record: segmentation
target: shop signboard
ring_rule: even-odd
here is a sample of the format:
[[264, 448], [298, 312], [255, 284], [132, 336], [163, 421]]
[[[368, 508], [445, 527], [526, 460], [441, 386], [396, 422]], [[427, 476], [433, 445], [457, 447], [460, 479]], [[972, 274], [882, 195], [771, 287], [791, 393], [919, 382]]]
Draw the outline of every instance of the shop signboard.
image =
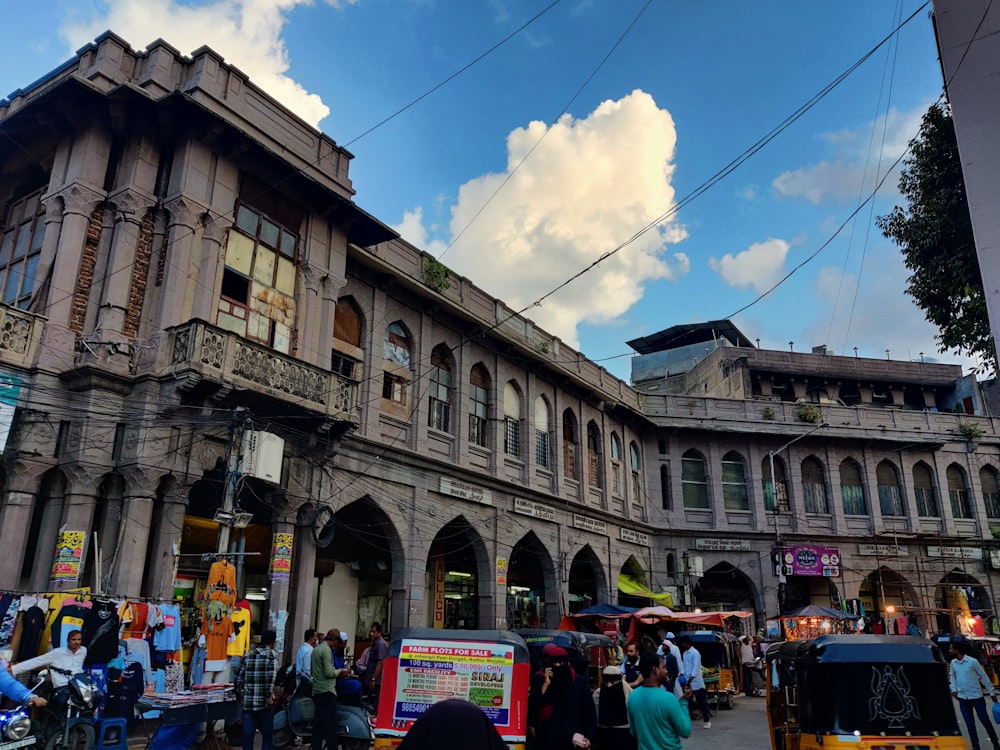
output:
[[444, 557], [440, 555], [434, 558], [433, 614], [433, 619], [432, 626], [439, 629], [444, 628], [445, 612], [445, 580], [446, 574]]
[[508, 566], [509, 562], [507, 557], [496, 556], [496, 586], [506, 586], [508, 581]]
[[270, 581], [286, 581], [290, 580], [293, 539], [293, 533], [275, 533], [273, 537], [270, 576]]
[[837, 577], [841, 575], [841, 557], [838, 548], [812, 545], [796, 545], [792, 546], [774, 547], [772, 551], [772, 559], [775, 575], [796, 576], [812, 576]]
[[750, 540], [744, 539], [699, 538], [695, 539], [695, 549], [707, 551], [751, 551], [751, 547]]
[[85, 535], [85, 531], [60, 531], [58, 534], [50, 577], [50, 584], [61, 589], [68, 585], [73, 586], [77, 583], [80, 573]]
[[437, 701], [452, 698], [470, 701], [488, 716], [501, 735], [524, 734], [524, 727], [513, 727], [517, 723], [523, 723], [524, 717], [511, 710], [514, 678], [514, 653], [511, 644], [487, 642], [403, 639], [400, 648], [393, 705], [392, 727], [407, 727]]

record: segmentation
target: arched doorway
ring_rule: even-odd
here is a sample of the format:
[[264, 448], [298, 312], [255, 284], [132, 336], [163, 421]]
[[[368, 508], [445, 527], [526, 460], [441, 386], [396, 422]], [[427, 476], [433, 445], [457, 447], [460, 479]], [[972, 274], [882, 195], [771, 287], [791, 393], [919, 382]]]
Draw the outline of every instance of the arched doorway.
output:
[[953, 569], [940, 580], [936, 603], [940, 610], [937, 619], [938, 631], [970, 636], [986, 634], [987, 623], [993, 627], [993, 610], [987, 590], [976, 578], [959, 569]]
[[[920, 627], [925, 626], [919, 613], [915, 612], [919, 602], [916, 592], [909, 581], [894, 569], [882, 566], [865, 577], [862, 582], [859, 594], [866, 616], [866, 621], [876, 630], [880, 619], [883, 633], [897, 633], [900, 626], [904, 635], [908, 622], [907, 617], [912, 616], [916, 625]], [[897, 625], [897, 621], [901, 621], [903, 625]]]
[[547, 591], [547, 581], [555, 581], [555, 573], [551, 557], [534, 532], [529, 532], [513, 546], [508, 565], [506, 608], [507, 628], [511, 630], [528, 627], [558, 627], [558, 591]]
[[597, 555], [589, 545], [585, 545], [574, 556], [570, 568], [568, 586], [569, 596], [568, 609], [569, 613], [574, 613], [598, 603], [606, 598], [608, 591], [606, 578], [603, 567]]
[[645, 572], [633, 554], [628, 558], [619, 571], [618, 605], [640, 608], [650, 606], [651, 602], [650, 598], [623, 593], [620, 586], [622, 577], [636, 583], [648, 590], [648, 580]]
[[694, 600], [697, 607], [706, 611], [748, 610], [754, 613], [753, 630], [756, 630], [757, 617], [756, 602], [756, 593], [752, 583], [748, 577], [731, 563], [721, 562], [706, 571], [703, 577], [698, 580], [693, 592]]
[[426, 625], [438, 628], [475, 629], [492, 625], [482, 614], [483, 610], [489, 611], [492, 602], [482, 587], [492, 585], [493, 580], [485, 546], [479, 534], [462, 515], [442, 527], [431, 544], [426, 567], [427, 594], [424, 599], [432, 604], [428, 609], [429, 620]]

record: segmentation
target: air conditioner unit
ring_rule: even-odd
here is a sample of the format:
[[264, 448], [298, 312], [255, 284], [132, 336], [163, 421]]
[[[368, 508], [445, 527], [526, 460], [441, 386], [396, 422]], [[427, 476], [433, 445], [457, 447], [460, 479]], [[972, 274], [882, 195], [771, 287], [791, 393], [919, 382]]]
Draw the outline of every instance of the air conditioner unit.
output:
[[284, 440], [276, 435], [268, 432], [251, 430], [244, 433], [243, 446], [243, 474], [275, 484], [280, 484], [284, 449]]

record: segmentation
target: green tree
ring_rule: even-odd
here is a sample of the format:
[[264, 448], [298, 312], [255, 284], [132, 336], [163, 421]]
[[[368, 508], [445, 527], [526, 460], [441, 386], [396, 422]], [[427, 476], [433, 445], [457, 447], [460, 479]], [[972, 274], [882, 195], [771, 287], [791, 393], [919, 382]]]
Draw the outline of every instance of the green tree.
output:
[[876, 218], [877, 226], [901, 248], [905, 266], [911, 271], [906, 291], [939, 332], [936, 336], [941, 352], [956, 348], [980, 355], [991, 371], [996, 372], [996, 358], [990, 330], [981, 274], [978, 262], [953, 121], [949, 109], [935, 102], [924, 116], [919, 134], [910, 144], [910, 152], [899, 180], [899, 188], [908, 208], [896, 206], [890, 214]]

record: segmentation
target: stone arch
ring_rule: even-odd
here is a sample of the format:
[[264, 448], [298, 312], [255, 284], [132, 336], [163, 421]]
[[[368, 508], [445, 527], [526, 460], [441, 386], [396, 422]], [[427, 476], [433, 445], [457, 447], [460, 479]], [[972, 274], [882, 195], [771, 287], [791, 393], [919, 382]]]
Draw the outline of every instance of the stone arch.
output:
[[568, 607], [570, 613], [589, 606], [609, 600], [610, 594], [606, 570], [599, 557], [589, 544], [586, 544], [577, 551], [572, 560], [569, 573], [569, 598]]
[[937, 588], [936, 604], [939, 609], [937, 620], [937, 627], [940, 632], [969, 635], [982, 635], [987, 620], [994, 616], [989, 591], [978, 579], [960, 568], [954, 568], [942, 577]]
[[561, 612], [558, 579], [552, 558], [545, 546], [533, 531], [529, 531], [512, 546], [508, 564], [508, 580], [506, 610], [507, 628], [533, 627], [552, 628], [558, 627]]
[[918, 626], [923, 628], [929, 626], [916, 611], [922, 607], [922, 603], [915, 589], [908, 579], [897, 571], [884, 565], [869, 573], [862, 581], [859, 594], [869, 620], [876, 618], [883, 618], [887, 620], [894, 620], [904, 615], [912, 614], [916, 617]]
[[748, 610], [754, 612], [754, 623], [761, 623], [760, 594], [755, 584], [741, 569], [729, 562], [723, 561], [706, 570], [696, 584], [692, 593], [697, 607], [707, 611]]
[[427, 569], [428, 594], [425, 598], [430, 604], [428, 625], [435, 625], [435, 617], [446, 627], [464, 629], [491, 628], [496, 626], [494, 611], [495, 588], [493, 564], [482, 536], [464, 515], [458, 515], [442, 526], [428, 548]]

